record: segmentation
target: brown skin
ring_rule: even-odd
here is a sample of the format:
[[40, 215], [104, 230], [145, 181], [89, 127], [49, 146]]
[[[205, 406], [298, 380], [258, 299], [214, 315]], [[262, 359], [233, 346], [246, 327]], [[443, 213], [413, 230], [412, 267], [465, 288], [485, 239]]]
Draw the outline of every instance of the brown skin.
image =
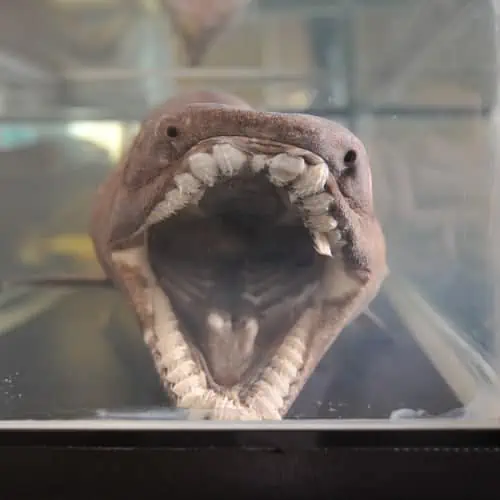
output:
[[310, 347], [301, 375], [301, 381], [294, 385], [284, 407], [279, 410], [284, 415], [323, 355], [341, 330], [364, 310], [375, 296], [387, 272], [384, 236], [373, 209], [371, 174], [368, 157], [363, 145], [359, 139], [343, 127], [331, 121], [308, 115], [273, 113], [253, 110], [248, 104], [233, 96], [214, 92], [195, 92], [177, 96], [155, 110], [143, 122], [140, 130], [119, 167], [113, 171], [100, 189], [96, 198], [91, 223], [91, 233], [97, 256], [105, 273], [127, 296], [139, 316], [138, 305], [125, 274], [112, 262], [111, 253], [116, 250], [133, 247], [144, 240], [144, 222], [150, 212], [162, 199], [166, 191], [171, 187], [177, 166], [187, 152], [201, 141], [219, 136], [239, 136], [279, 142], [313, 152], [324, 160], [329, 167], [330, 173], [326, 186], [334, 201], [332, 213], [343, 227], [347, 243], [341, 250], [342, 270], [356, 285], [355, 290], [335, 290], [335, 280], [330, 294], [311, 311], [313, 320]]
[[[141, 185], [148, 182], [148, 169], [144, 169], [140, 166], [153, 160], [152, 175], [156, 169], [164, 169], [165, 160], [160, 160], [154, 152], [142, 152], [143, 148], [147, 145], [150, 134], [154, 132], [157, 123], [164, 119], [165, 114], [181, 112], [191, 103], [216, 103], [235, 107], [239, 109], [252, 109], [246, 102], [235, 96], [211, 91], [199, 91], [179, 95], [169, 99], [167, 103], [154, 109], [149, 116], [143, 123], [139, 132], [118, 168], [114, 170], [98, 191], [92, 212], [90, 233], [94, 243], [97, 257], [108, 277], [112, 277], [113, 273], [109, 253], [109, 246], [122, 239], [126, 239], [132, 233], [143, 223], [144, 211], [145, 207], [152, 207], [163, 193], [156, 191], [156, 195], [138, 190], [137, 195], [138, 207], [133, 207], [129, 215], [122, 203], [128, 203], [125, 199], [127, 188], [123, 188], [131, 184], [131, 176], [142, 175], [143, 179], [138, 181]], [[142, 154], [153, 155], [150, 159], [134, 157]], [[151, 191], [157, 190], [158, 187], [153, 180]], [[172, 176], [168, 174], [163, 180], [168, 182]], [[111, 221], [109, 217], [114, 217], [116, 221]], [[129, 223], [133, 225], [129, 230]], [[121, 228], [122, 223], [126, 226]]]

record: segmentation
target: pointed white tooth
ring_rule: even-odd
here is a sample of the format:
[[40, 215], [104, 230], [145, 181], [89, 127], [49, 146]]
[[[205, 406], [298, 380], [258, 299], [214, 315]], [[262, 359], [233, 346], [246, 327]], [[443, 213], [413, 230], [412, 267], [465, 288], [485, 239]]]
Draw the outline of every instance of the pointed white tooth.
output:
[[318, 254], [326, 256], [333, 257], [327, 235], [323, 233], [313, 232], [312, 236], [314, 247]]
[[292, 191], [291, 190], [288, 194], [289, 200], [292, 205], [295, 205], [299, 199], [299, 195], [296, 193]]
[[271, 159], [269, 162], [269, 176], [272, 183], [277, 186], [282, 186], [292, 181], [305, 171], [305, 163], [302, 157], [293, 157], [286, 154], [279, 154]]
[[333, 201], [332, 196], [327, 193], [319, 193], [321, 194], [311, 196], [303, 199], [301, 204], [304, 210], [309, 213], [316, 215], [324, 214], [328, 212], [329, 208]]
[[177, 187], [171, 190], [166, 193], [163, 201], [156, 205], [147, 218], [147, 224], [154, 224], [171, 216], [192, 203], [198, 202], [202, 194], [202, 184], [194, 177], [188, 173], [183, 173], [174, 177], [174, 181]]
[[213, 156], [207, 153], [196, 153], [189, 157], [188, 161], [189, 163], [189, 167], [193, 175], [204, 184], [211, 187], [215, 184], [218, 174], [217, 167], [217, 163]]
[[308, 167], [306, 170], [294, 184], [292, 188], [295, 193], [301, 197], [308, 196], [323, 191], [328, 178], [329, 172], [327, 165], [323, 163], [322, 163]]
[[200, 191], [201, 187], [201, 182], [189, 173], [182, 173], [174, 176], [174, 182], [177, 186], [179, 192], [187, 195], [191, 195], [196, 194]]
[[264, 169], [267, 165], [269, 161], [269, 157], [265, 155], [261, 154], [257, 154], [257, 155], [252, 156], [250, 162], [251, 169], [256, 173], [257, 173]]
[[166, 193], [165, 199], [154, 208], [149, 215], [147, 221], [148, 224], [153, 224], [171, 216], [189, 204], [191, 200], [191, 196], [183, 192], [182, 192], [177, 188]]
[[312, 215], [307, 218], [307, 227], [312, 230], [317, 231], [323, 233], [327, 233], [334, 230], [338, 226], [337, 221], [333, 217], [325, 215]]
[[168, 206], [165, 202], [157, 204], [148, 216], [147, 221], [147, 225], [151, 225], [161, 221], [162, 220], [167, 218], [172, 215]]
[[222, 174], [228, 176], [233, 176], [240, 171], [247, 161], [247, 157], [245, 154], [229, 144], [218, 144], [213, 147], [213, 156]]

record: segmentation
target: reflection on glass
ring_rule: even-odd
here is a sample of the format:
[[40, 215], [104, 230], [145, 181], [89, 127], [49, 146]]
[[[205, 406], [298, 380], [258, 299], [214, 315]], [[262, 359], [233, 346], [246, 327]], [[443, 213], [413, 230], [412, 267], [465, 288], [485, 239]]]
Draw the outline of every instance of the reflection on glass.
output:
[[[186, 418], [186, 412], [173, 409], [161, 385], [129, 302], [109, 284], [92, 282], [104, 277], [88, 233], [90, 210], [97, 188], [116, 165], [137, 132], [140, 121], [153, 106], [182, 91], [205, 89], [234, 93], [258, 109], [312, 113], [343, 123], [363, 140], [371, 157], [375, 204], [387, 242], [390, 273], [368, 310], [349, 324], [331, 346], [285, 417], [297, 419], [391, 419], [395, 422], [425, 417], [497, 419], [500, 411], [499, 387], [498, 238], [494, 222], [498, 213], [496, 129], [497, 46], [495, 1], [446, 0], [416, 5], [408, 0], [352, 1], [253, 0], [206, 42], [197, 57], [192, 55], [162, 1], [65, 2], [17, 0], [0, 17], [0, 176], [1, 180], [0, 313], [0, 419], [114, 418], [140, 420]], [[34, 286], [28, 280], [47, 277], [77, 279]], [[195, 36], [184, 18], [187, 39]], [[209, 26], [215, 11], [206, 12]]]

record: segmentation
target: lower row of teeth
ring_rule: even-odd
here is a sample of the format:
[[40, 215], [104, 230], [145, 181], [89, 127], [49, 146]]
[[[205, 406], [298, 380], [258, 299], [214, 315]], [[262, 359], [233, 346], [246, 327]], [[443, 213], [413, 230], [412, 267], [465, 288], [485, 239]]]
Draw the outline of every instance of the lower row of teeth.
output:
[[144, 340], [151, 350], [156, 368], [165, 387], [172, 395], [178, 408], [186, 408], [193, 419], [206, 418], [217, 420], [245, 420], [280, 419], [293, 386], [304, 364], [306, 351], [305, 334], [310, 328], [308, 313], [299, 319], [258, 379], [250, 388], [242, 400], [239, 387], [226, 391], [216, 391], [210, 388], [205, 373], [194, 359], [190, 349], [181, 332], [171, 303], [157, 283], [148, 261], [145, 245], [134, 248], [113, 252], [112, 258], [116, 266], [126, 268], [141, 278], [140, 283], [147, 283], [145, 287], [134, 288], [134, 295], [142, 304], [139, 313], [144, 325]]
[[273, 156], [265, 155], [250, 156], [229, 144], [215, 144], [210, 152], [198, 152], [188, 157], [188, 171], [177, 174], [174, 178], [175, 187], [168, 191], [163, 199], [153, 210], [148, 217], [147, 224], [152, 225], [173, 215], [189, 205], [199, 202], [207, 188], [214, 186], [219, 180], [236, 175], [248, 166], [255, 174], [266, 169], [270, 182], [276, 186], [286, 188], [291, 203], [296, 205], [301, 214], [305, 225], [310, 231], [317, 252], [323, 255], [332, 256], [331, 248], [343, 244], [343, 237], [337, 221], [329, 212], [334, 198], [324, 190], [329, 174], [329, 168], [318, 156], [314, 164], [308, 163], [304, 157], [310, 161], [311, 153], [297, 149]]
[[287, 337], [259, 379], [251, 389], [251, 393], [244, 402], [240, 400], [236, 390], [231, 394], [220, 394], [208, 387], [206, 376], [194, 361], [180, 331], [170, 303], [160, 289], [156, 288], [151, 291], [152, 308], [155, 313], [155, 328], [145, 332], [145, 341], [153, 350], [157, 367], [176, 400], [176, 407], [190, 409], [194, 418], [204, 417], [216, 420], [229, 419], [247, 420], [266, 419], [281, 420], [280, 411], [303, 364], [306, 348], [301, 334], [303, 327], [300, 321]]

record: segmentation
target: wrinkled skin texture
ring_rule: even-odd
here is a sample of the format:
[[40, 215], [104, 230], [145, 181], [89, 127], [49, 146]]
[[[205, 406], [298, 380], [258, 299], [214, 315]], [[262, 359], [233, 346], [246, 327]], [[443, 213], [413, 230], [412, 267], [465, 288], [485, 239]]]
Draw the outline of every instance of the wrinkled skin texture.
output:
[[127, 297], [135, 311], [165, 390], [173, 404], [213, 419], [278, 419], [283, 418], [310, 375], [342, 329], [364, 311], [376, 294], [387, 272], [384, 236], [373, 209], [371, 172], [367, 154], [361, 141], [341, 125], [318, 117], [257, 111], [235, 96], [213, 92], [197, 92], [179, 95], [156, 109], [146, 118], [120, 166], [112, 172], [97, 194], [92, 217], [91, 234], [102, 269]]

